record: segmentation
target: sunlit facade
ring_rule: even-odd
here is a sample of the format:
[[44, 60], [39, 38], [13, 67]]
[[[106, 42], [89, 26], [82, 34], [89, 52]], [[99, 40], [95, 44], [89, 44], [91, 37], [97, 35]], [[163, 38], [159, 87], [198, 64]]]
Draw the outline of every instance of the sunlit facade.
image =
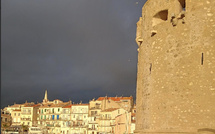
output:
[[133, 97], [100, 97], [96, 100], [94, 99], [90, 101], [89, 100], [89, 104], [85, 104], [79, 103], [80, 104], [75, 104], [70, 101], [64, 102], [58, 99], [51, 101], [48, 100], [47, 90], [44, 96], [43, 102], [38, 104], [30, 103], [19, 104], [15, 104], [4, 109], [6, 111], [11, 115], [12, 119], [12, 125], [24, 126], [31, 127], [39, 127], [44, 133], [61, 134], [122, 134], [127, 133], [132, 134], [135, 128], [135, 115], [136, 109], [133, 103]]

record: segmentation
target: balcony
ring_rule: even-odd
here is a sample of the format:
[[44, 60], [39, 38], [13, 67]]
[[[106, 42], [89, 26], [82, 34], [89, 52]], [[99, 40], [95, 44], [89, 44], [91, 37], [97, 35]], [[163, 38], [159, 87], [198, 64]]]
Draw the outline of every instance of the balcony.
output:
[[97, 121], [89, 121], [89, 124], [97, 124]]
[[110, 125], [100, 124], [102, 125], [98, 125], [98, 127], [112, 127]]
[[61, 118], [57, 119], [48, 118], [44, 119], [43, 119], [40, 118], [36, 120], [41, 121], [62, 121], [62, 119]]
[[96, 107], [91, 107], [90, 110], [94, 110], [101, 109], [101, 107], [99, 106], [94, 106]]
[[61, 127], [60, 124], [55, 124], [57, 125], [53, 125], [56, 127]]
[[100, 117], [100, 120], [111, 120], [111, 117]]
[[72, 120], [69, 118], [61, 118], [61, 120], [66, 121]]
[[62, 111], [61, 114], [70, 114], [70, 111]]
[[22, 121], [31, 121], [31, 118], [21, 118]]
[[117, 124], [115, 122], [111, 122], [110, 125], [111, 126], [115, 126]]
[[47, 124], [47, 127], [54, 127], [54, 124]]
[[71, 127], [78, 128], [88, 128], [88, 125], [80, 125], [74, 124], [72, 125], [71, 126]]
[[20, 114], [25, 115], [31, 115], [31, 112], [23, 112]]
[[86, 130], [98, 130], [95, 128], [89, 128]]

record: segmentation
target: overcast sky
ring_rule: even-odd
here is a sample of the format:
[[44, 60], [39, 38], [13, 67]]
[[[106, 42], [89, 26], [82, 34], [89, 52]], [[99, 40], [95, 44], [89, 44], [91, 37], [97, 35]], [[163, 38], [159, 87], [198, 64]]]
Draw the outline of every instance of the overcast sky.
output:
[[65, 101], [71, 100], [77, 103], [81, 101], [86, 102], [94, 98], [107, 95], [110, 96], [136, 96], [137, 51], [137, 46], [135, 42], [136, 30], [136, 24], [141, 14], [141, 10], [146, 0], [44, 0], [2, 0], [1, 27], [1, 108], [14, 103], [23, 103], [27, 101], [41, 102], [44, 97], [44, 93], [47, 88], [48, 92], [48, 100], [59, 99]]

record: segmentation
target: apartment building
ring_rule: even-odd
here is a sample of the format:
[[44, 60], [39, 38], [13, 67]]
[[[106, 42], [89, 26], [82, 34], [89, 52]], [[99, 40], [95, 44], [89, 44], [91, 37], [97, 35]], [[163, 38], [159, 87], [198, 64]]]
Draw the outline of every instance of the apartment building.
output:
[[89, 104], [73, 104], [71, 108], [71, 134], [87, 134], [88, 126], [88, 114]]
[[[106, 124], [109, 120], [102, 118], [101, 119], [101, 114], [105, 114], [104, 113], [104, 111], [109, 112], [111, 112], [108, 114], [109, 116], [112, 111], [110, 110], [120, 109], [124, 109], [124, 110], [129, 112], [132, 111], [133, 105], [133, 98], [132, 96], [128, 97], [110, 97], [104, 96], [106, 97], [100, 97], [96, 100], [94, 99], [89, 102], [89, 119], [88, 134], [94, 134], [107, 133], [107, 131], [103, 129], [108, 126], [102, 127], [101, 125], [101, 121], [106, 122]], [[114, 128], [111, 129], [112, 130], [114, 131]], [[114, 118], [112, 120], [113, 122]], [[100, 126], [99, 124], [100, 122]], [[109, 128], [110, 129], [110, 125]], [[101, 112], [102, 110], [102, 113]]]
[[72, 104], [65, 106], [62, 108], [61, 117], [61, 133], [64, 134], [70, 134], [71, 132], [71, 123], [72, 125], [71, 116], [71, 110]]
[[32, 104], [34, 102], [29, 103], [26, 101], [25, 103], [21, 104], [17, 104], [13, 103], [15, 104], [10, 106], [8, 104], [8, 107], [6, 107], [5, 106], [4, 111], [6, 111], [10, 113], [15, 110], [21, 110], [21, 106], [22, 107], [28, 104]]
[[21, 107], [21, 124], [26, 126], [30, 126], [30, 127], [38, 125], [37, 124], [37, 111], [40, 105], [40, 104], [29, 103], [29, 104], [24, 105], [26, 106]]
[[4, 111], [1, 110], [1, 128], [4, 129], [8, 127], [12, 124], [12, 118], [10, 113], [6, 111], [2, 110]]
[[88, 134], [99, 134], [98, 130], [98, 126], [100, 115], [102, 104], [103, 103], [99, 100], [96, 100], [94, 99], [90, 101], [89, 104], [89, 114], [88, 119], [89, 117], [88, 130]]
[[96, 100], [99, 101], [101, 101], [101, 107], [102, 105], [101, 109], [103, 110], [111, 108], [121, 108], [125, 109], [125, 110], [130, 112], [133, 107], [134, 103], [133, 105], [133, 98], [132, 96], [128, 97], [109, 97], [105, 96], [107, 97], [100, 97]]
[[100, 113], [100, 117], [98, 126], [98, 130], [99, 134], [116, 134], [115, 131], [115, 118], [118, 116], [127, 112], [125, 109], [121, 108], [111, 108], [103, 110]]
[[64, 107], [71, 104], [71, 102], [64, 102], [60, 100], [57, 99], [51, 102], [42, 103], [39, 108], [37, 113], [38, 113], [37, 119], [38, 121], [38, 126], [39, 126], [45, 131], [49, 133], [61, 133], [61, 114], [63, 107]]
[[18, 108], [17, 110], [13, 110], [11, 113], [12, 120], [12, 124], [13, 126], [17, 126], [21, 125], [21, 109], [19, 110]]
[[128, 133], [132, 134], [135, 127], [135, 116], [136, 108], [133, 103], [133, 97], [100, 97], [97, 99], [90, 100], [88, 104], [84, 104], [80, 103], [78, 104], [74, 104], [70, 101], [64, 102], [58, 99], [51, 101], [48, 100], [47, 91], [45, 91], [45, 95], [42, 103], [37, 104], [31, 103], [15, 104], [11, 106], [5, 108], [6, 111], [11, 114], [12, 118], [12, 125], [24, 125], [29, 127], [36, 126], [40, 127], [43, 131], [43, 133], [62, 134], [119, 134]]
[[115, 132], [114, 130], [115, 134], [134, 134], [135, 126], [135, 113], [129, 112], [126, 111], [126, 112], [120, 115], [119, 115], [115, 118], [115, 122], [114, 126], [115, 130]]

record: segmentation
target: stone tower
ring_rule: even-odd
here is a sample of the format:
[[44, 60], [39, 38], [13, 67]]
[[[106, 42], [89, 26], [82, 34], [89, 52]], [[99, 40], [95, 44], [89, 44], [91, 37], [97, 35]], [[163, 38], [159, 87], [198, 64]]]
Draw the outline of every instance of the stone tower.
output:
[[44, 100], [43, 98], [43, 103], [47, 103], [48, 102], [47, 93], [47, 89], [45, 92]]
[[215, 133], [215, 7], [215, 0], [148, 0], [142, 8], [142, 16], [137, 24], [137, 28], [136, 41], [138, 45], [138, 62], [137, 85], [137, 105], [136, 128], [135, 133], [139, 134], [148, 133], [146, 134], [170, 133], [174, 134], [183, 133], [195, 134], [200, 133]]

